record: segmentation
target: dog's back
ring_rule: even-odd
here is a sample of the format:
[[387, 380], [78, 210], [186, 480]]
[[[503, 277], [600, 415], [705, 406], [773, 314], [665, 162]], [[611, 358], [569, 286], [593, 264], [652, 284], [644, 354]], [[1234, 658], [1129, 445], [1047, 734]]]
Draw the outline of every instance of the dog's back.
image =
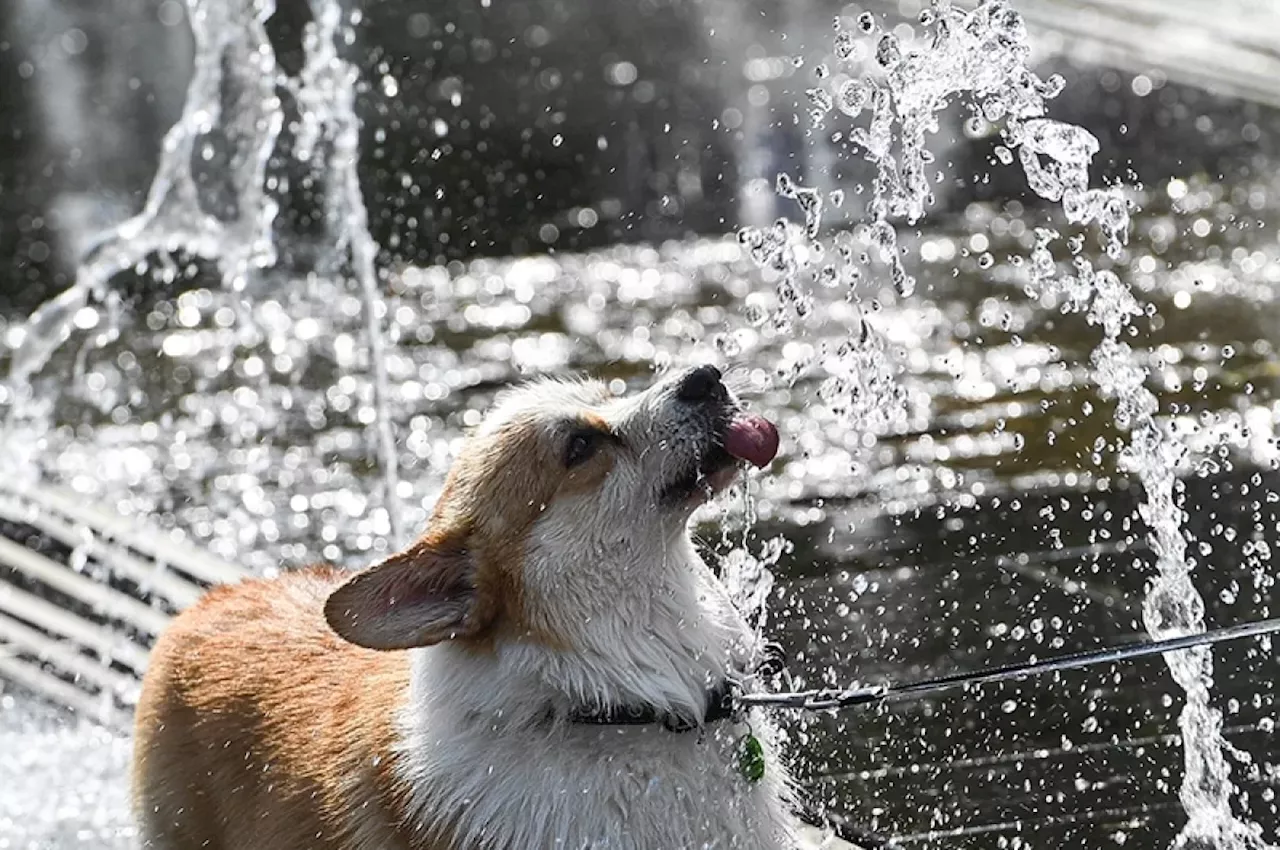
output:
[[150, 846], [158, 850], [259, 848], [324, 850], [357, 846], [431, 848], [426, 838], [412, 845], [396, 838], [394, 721], [408, 687], [408, 665], [404, 653], [383, 653], [361, 648], [340, 639], [325, 623], [322, 607], [329, 594], [351, 575], [319, 566], [269, 581], [253, 581], [216, 589], [177, 618], [156, 645], [137, 710], [134, 774], [135, 804]]

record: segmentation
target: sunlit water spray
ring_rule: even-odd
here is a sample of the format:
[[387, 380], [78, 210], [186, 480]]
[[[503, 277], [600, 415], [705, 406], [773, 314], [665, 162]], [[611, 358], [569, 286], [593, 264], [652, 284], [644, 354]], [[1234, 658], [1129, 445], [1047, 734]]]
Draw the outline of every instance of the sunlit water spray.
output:
[[305, 64], [296, 79], [280, 71], [265, 25], [275, 11], [274, 0], [187, 0], [188, 16], [195, 44], [194, 71], [181, 117], [166, 134], [158, 168], [142, 212], [102, 235], [80, 265], [72, 286], [34, 312], [25, 325], [15, 330], [9, 379], [0, 399], [8, 401], [0, 466], [7, 474], [35, 478], [54, 399], [37, 397], [32, 381], [76, 329], [97, 331], [91, 344], [105, 344], [120, 335], [122, 299], [111, 283], [121, 273], [155, 274], [158, 280], [172, 283], [183, 273], [176, 264], [182, 256], [215, 262], [224, 288], [240, 294], [278, 262], [274, 228], [279, 206], [273, 195], [278, 179], [268, 170], [284, 123], [283, 90], [298, 103], [300, 118], [293, 149], [294, 157], [309, 164], [323, 190], [325, 232], [315, 264], [316, 273], [334, 275], [346, 267], [357, 282], [363, 298], [373, 375], [378, 445], [388, 519], [394, 537], [401, 540], [399, 511], [393, 506], [398, 487], [398, 462], [391, 430], [382, 322], [385, 305], [379, 293], [375, 261], [377, 247], [368, 231], [366, 210], [357, 177], [358, 123], [354, 108], [358, 71], [338, 53], [352, 33], [338, 0], [310, 0], [313, 19], [304, 35]]
[[[869, 220], [858, 236], [819, 242], [823, 206], [839, 206], [842, 200], [781, 177], [778, 189], [800, 205], [806, 224], [743, 232], [742, 241], [756, 259], [775, 269], [783, 308], [773, 320], [804, 331], [815, 308], [807, 293], [814, 287], [843, 288], [864, 315], [849, 334], [784, 379], [793, 380], [810, 365], [824, 369], [820, 399], [853, 427], [876, 433], [901, 421], [904, 394], [862, 275], [864, 244], [904, 296], [915, 286], [899, 248], [895, 221], [919, 221], [930, 204], [926, 139], [950, 99], [1004, 127], [1005, 144], [996, 154], [1009, 165], [1019, 158], [1035, 192], [1062, 203], [1069, 223], [1099, 228], [1109, 249], [1121, 253], [1128, 212], [1120, 192], [1088, 189], [1087, 170], [1097, 142], [1082, 130], [1043, 118], [1044, 102], [1062, 86], [1059, 80], [1041, 81], [1025, 69], [1025, 36], [1017, 20], [992, 3], [970, 16], [946, 9], [930, 10], [933, 46], [920, 52], [877, 35], [870, 19], [837, 34], [836, 57], [854, 60], [860, 51], [876, 56], [883, 76], [839, 82], [829, 73], [811, 96], [820, 118], [828, 122], [834, 109], [866, 126], [853, 127], [846, 137], [878, 167]], [[71, 289], [31, 318], [15, 356], [10, 390], [17, 400], [6, 433], [6, 461], [22, 459], [15, 434], [38, 444], [45, 414], [32, 396], [31, 381], [73, 329], [98, 326], [109, 337], [120, 325], [86, 311], [120, 309], [109, 282], [114, 275], [175, 253], [212, 258], [230, 291], [244, 291], [276, 262], [272, 232], [275, 217], [267, 164], [281, 129], [281, 93], [295, 97], [304, 123], [296, 138], [296, 156], [310, 159], [331, 190], [326, 216], [338, 265], [349, 262], [359, 280], [373, 331], [378, 323], [372, 253], [354, 177], [354, 120], [349, 111], [354, 73], [336, 59], [336, 40], [347, 35], [335, 3], [318, 1], [307, 37], [305, 70], [293, 81], [281, 75], [261, 27], [272, 11], [266, 3], [212, 5], [192, 0], [190, 10], [201, 57], [184, 116], [172, 133], [144, 213], [105, 237]], [[1160, 633], [1199, 630], [1203, 611], [1191, 582], [1179, 525], [1173, 464], [1184, 452], [1155, 419], [1155, 401], [1144, 388], [1145, 372], [1125, 345], [1140, 307], [1119, 279], [1083, 259], [1084, 246], [1046, 231], [1028, 266], [1027, 284], [1036, 296], [1079, 311], [1100, 326], [1107, 340], [1094, 360], [1094, 379], [1118, 399], [1117, 418], [1129, 427], [1131, 468], [1144, 482], [1162, 578], [1148, 606], [1151, 629]], [[1209, 656], [1183, 655], [1176, 673], [1190, 695], [1183, 720], [1189, 742], [1185, 799], [1190, 817], [1184, 844], [1255, 845], [1251, 826], [1230, 816], [1231, 791], [1216, 714], [1207, 703], [1211, 685]], [[727, 564], [747, 608], [762, 608], [774, 588], [769, 569], [786, 547], [786, 542], [775, 537], [756, 555]], [[230, 152], [229, 187], [216, 197], [238, 199], [235, 205], [209, 202], [210, 187], [196, 178], [192, 161], [222, 147]], [[564, 290], [581, 298], [584, 267], [569, 265]], [[1062, 275], [1053, 250], [1081, 257], [1071, 274]], [[379, 387], [379, 423], [387, 422], [384, 384]], [[597, 294], [617, 302], [613, 278]], [[536, 286], [550, 286], [555, 277], [535, 277]], [[218, 97], [232, 85], [243, 97]], [[621, 356], [612, 351], [598, 360], [615, 363]], [[550, 263], [518, 261], [522, 269]], [[383, 461], [394, 471], [395, 454]]]
[[[986, 0], [971, 12], [951, 8], [948, 0], [937, 0], [919, 15], [924, 32], [919, 46], [902, 44], [894, 33], [878, 33], [875, 18], [864, 12], [848, 30], [837, 18], [833, 56], [852, 65], [870, 54], [874, 73], [857, 72], [833, 86], [829, 67], [817, 68], [818, 87], [809, 90], [813, 126], [822, 127], [832, 112], [860, 122], [838, 137], [877, 169], [861, 237], [883, 264], [898, 296], [908, 297], [916, 287], [899, 248], [895, 221], [917, 224], [933, 200], [927, 139], [939, 129], [939, 116], [954, 103], [969, 111], [971, 120], [1000, 128], [997, 159], [1009, 166], [1017, 159], [1033, 192], [1061, 205], [1067, 224], [1079, 229], [1093, 226], [1110, 262], [1123, 259], [1131, 212], [1122, 186], [1090, 188], [1088, 170], [1100, 144], [1087, 130], [1045, 117], [1048, 103], [1066, 84], [1058, 74], [1043, 80], [1030, 69], [1027, 33], [1020, 15], [1003, 3]], [[1140, 481], [1145, 495], [1138, 512], [1148, 527], [1157, 566], [1142, 607], [1145, 626], [1155, 639], [1204, 631], [1204, 602], [1191, 580], [1177, 472], [1185, 466], [1187, 448], [1158, 418], [1158, 398], [1145, 386], [1150, 374], [1123, 338], [1136, 333], [1133, 320], [1147, 312], [1113, 270], [1093, 266], [1082, 234], [1065, 241], [1055, 229], [1039, 228], [1027, 268], [1027, 295], [1056, 303], [1064, 313], [1081, 313], [1104, 333], [1091, 358], [1091, 378], [1103, 395], [1115, 401], [1115, 425], [1130, 436], [1121, 453], [1122, 466]], [[1172, 675], [1187, 694], [1180, 720], [1185, 769], [1180, 797], [1189, 818], [1174, 846], [1182, 848], [1258, 848], [1266, 846], [1259, 827], [1231, 810], [1236, 790], [1231, 780], [1220, 712], [1211, 706], [1213, 671], [1211, 650], [1205, 647], [1166, 656]], [[813, 309], [809, 292], [813, 285], [846, 286], [850, 300], [862, 303], [860, 265], [872, 258], [857, 255], [846, 233], [836, 238], [835, 252], [819, 240], [824, 197], [783, 174], [778, 176], [778, 194], [795, 201], [804, 217], [802, 226], [781, 220], [768, 229], [746, 228], [738, 235], [759, 265], [778, 275], [778, 326], [807, 321]], [[891, 363], [872, 321], [863, 320], [838, 349], [821, 354], [826, 375], [819, 397], [853, 427], [876, 433], [895, 422], [904, 403]], [[1070, 273], [1061, 270], [1053, 249], [1072, 256]], [[865, 313], [874, 313], [879, 304], [867, 299]]]

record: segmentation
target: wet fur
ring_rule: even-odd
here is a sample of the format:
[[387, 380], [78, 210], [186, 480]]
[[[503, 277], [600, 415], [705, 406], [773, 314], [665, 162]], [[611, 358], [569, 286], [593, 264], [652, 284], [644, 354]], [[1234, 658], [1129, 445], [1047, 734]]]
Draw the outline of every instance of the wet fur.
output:
[[[156, 647], [137, 714], [135, 796], [147, 846], [155, 848], [370, 848], [661, 848], [730, 847], [758, 850], [796, 846], [784, 779], [765, 718], [752, 717], [753, 731], [765, 739], [771, 762], [764, 781], [750, 785], [736, 771], [737, 725], [725, 722], [685, 735], [654, 727], [589, 726], [567, 722], [573, 707], [645, 702], [686, 715], [700, 713], [707, 686], [743, 664], [753, 650], [752, 636], [695, 550], [685, 528], [695, 502], [660, 508], [658, 495], [708, 448], [706, 415], [675, 402], [670, 381], [631, 398], [614, 398], [595, 382], [540, 382], [504, 395], [463, 449], [421, 540], [357, 577], [321, 567], [217, 590], [177, 618]], [[609, 434], [593, 457], [569, 470], [561, 462], [567, 433], [579, 426]]]

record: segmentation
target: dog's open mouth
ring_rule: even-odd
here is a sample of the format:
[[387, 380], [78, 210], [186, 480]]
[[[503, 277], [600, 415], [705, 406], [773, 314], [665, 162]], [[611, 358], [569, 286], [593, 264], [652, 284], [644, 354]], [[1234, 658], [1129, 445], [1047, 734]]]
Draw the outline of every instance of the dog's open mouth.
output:
[[709, 498], [725, 488], [732, 482], [743, 462], [759, 467], [767, 466], [776, 456], [779, 444], [779, 435], [775, 426], [761, 416], [737, 412], [717, 429], [695, 464], [664, 488], [661, 499], [668, 504], [682, 503], [692, 499]]

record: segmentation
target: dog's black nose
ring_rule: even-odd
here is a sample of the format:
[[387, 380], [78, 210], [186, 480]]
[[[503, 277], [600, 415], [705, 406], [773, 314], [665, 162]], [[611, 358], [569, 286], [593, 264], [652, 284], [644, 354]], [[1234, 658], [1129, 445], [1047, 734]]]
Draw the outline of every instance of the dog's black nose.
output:
[[701, 403], [721, 398], [726, 394], [721, 380], [722, 374], [715, 366], [705, 365], [690, 370], [681, 380], [676, 391], [677, 398], [681, 401], [689, 403]]

